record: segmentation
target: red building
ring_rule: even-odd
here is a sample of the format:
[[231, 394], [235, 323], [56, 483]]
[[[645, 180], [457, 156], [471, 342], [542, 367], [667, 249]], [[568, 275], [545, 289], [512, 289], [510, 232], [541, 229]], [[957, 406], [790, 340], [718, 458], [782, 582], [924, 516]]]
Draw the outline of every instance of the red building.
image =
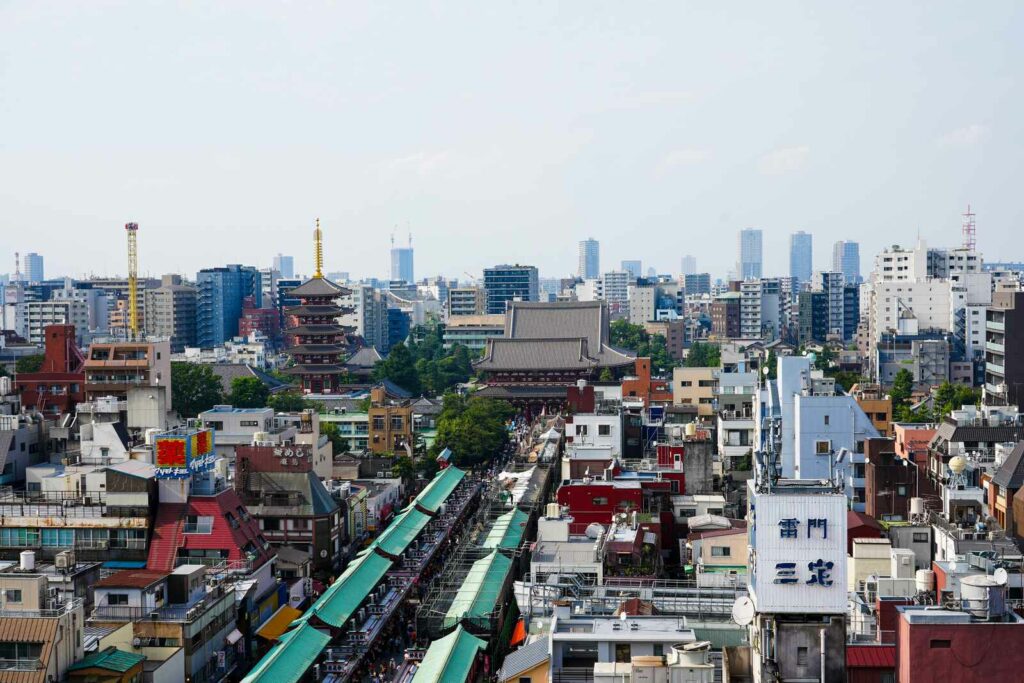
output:
[[673, 399], [670, 381], [662, 379], [651, 379], [651, 358], [640, 357], [635, 360], [635, 375], [623, 379], [621, 385], [623, 399], [640, 399], [645, 406], [671, 404]]
[[852, 556], [854, 540], [860, 538], [867, 538], [876, 539], [882, 537], [882, 526], [873, 518], [866, 514], [852, 511], [847, 511], [847, 553]]
[[257, 333], [262, 333], [267, 339], [276, 344], [281, 340], [281, 331], [280, 318], [276, 309], [270, 308], [256, 308], [254, 296], [244, 298], [242, 313], [238, 323], [239, 335], [248, 339]]
[[999, 681], [1019, 681], [1024, 670], [1024, 620], [1012, 613], [990, 620], [975, 620], [969, 613], [921, 606], [908, 606], [899, 609], [896, 656], [897, 680], [901, 683], [930, 683], [934, 681], [956, 681], [960, 683]]
[[609, 525], [614, 514], [632, 511], [643, 511], [644, 494], [639, 481], [611, 481], [583, 479], [570, 481], [559, 488], [557, 494], [558, 503], [568, 508], [574, 522], [574, 532], [578, 528], [585, 529], [587, 525], [594, 523]]
[[84, 386], [85, 378], [83, 369], [84, 357], [75, 344], [75, 327], [71, 325], [52, 325], [45, 328], [45, 357], [39, 372], [31, 373], [17, 373], [15, 380], [16, 391], [20, 394], [22, 405], [27, 409], [34, 409], [44, 414], [59, 415], [73, 412], [76, 404], [85, 400]]
[[847, 683], [889, 683], [893, 681], [896, 664], [896, 647], [891, 645], [848, 645], [846, 650], [847, 668]]

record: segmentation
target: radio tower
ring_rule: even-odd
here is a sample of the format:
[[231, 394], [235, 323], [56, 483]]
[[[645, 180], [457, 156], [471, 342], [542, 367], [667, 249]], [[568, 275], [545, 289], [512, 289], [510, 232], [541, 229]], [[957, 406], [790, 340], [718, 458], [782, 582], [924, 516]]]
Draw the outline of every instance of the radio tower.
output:
[[129, 269], [128, 273], [129, 321], [129, 328], [132, 341], [139, 339], [139, 327], [137, 294], [138, 286], [137, 279], [138, 265], [137, 240], [138, 224], [133, 222], [125, 225], [128, 243], [128, 255]]
[[971, 210], [970, 205], [968, 205], [967, 210], [962, 216], [962, 231], [964, 247], [970, 251], [976, 250], [976, 230], [975, 215]]

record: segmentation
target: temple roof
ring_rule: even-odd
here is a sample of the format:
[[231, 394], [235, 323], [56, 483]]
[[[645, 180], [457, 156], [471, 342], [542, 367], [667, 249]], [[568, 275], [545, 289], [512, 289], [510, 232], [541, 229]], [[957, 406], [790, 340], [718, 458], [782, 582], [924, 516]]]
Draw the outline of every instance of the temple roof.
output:
[[312, 324], [310, 325], [301, 325], [284, 330], [288, 334], [298, 336], [314, 336], [335, 334], [340, 335], [345, 334], [345, 327], [334, 324]]
[[347, 370], [342, 365], [336, 364], [297, 364], [281, 370], [284, 374], [295, 375], [319, 375], [346, 374]]
[[284, 310], [285, 314], [297, 316], [328, 316], [335, 317], [344, 313], [345, 309], [339, 306], [330, 304], [310, 304], [305, 305], [286, 307]]
[[598, 366], [598, 360], [588, 355], [588, 344], [585, 338], [567, 339], [501, 339], [487, 339], [487, 346], [482, 357], [476, 364], [477, 368], [484, 371], [505, 370], [589, 370]]
[[346, 347], [341, 344], [302, 344], [290, 347], [285, 350], [288, 355], [295, 356], [305, 354], [340, 354], [346, 352]]
[[350, 290], [337, 284], [326, 278], [321, 277], [317, 278], [315, 277], [296, 287], [291, 289], [287, 292], [287, 296], [300, 298], [309, 297], [318, 297], [341, 296], [349, 294]]

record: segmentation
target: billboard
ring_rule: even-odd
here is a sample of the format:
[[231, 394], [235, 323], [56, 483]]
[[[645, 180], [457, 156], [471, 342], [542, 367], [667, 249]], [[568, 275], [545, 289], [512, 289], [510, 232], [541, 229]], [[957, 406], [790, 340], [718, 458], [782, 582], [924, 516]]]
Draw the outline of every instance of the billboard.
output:
[[846, 547], [847, 525], [847, 497], [841, 492], [779, 492], [770, 493], [751, 493], [749, 498], [748, 531], [750, 538], [750, 595], [759, 613], [841, 614], [847, 610], [847, 564]]
[[183, 429], [156, 435], [154, 439], [154, 461], [157, 478], [185, 478], [193, 474], [211, 470], [216, 459], [212, 429]]

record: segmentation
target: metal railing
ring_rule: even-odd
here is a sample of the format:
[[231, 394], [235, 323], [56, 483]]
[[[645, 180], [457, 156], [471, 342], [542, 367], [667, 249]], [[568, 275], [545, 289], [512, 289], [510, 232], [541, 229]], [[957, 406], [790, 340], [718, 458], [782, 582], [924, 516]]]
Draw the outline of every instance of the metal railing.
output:
[[84, 603], [81, 598], [75, 598], [62, 603], [57, 607], [46, 609], [27, 610], [7, 609], [0, 609], [0, 618], [56, 618], [82, 607]]
[[28, 672], [41, 670], [43, 667], [41, 660], [37, 658], [19, 658], [17, 659], [0, 659], [0, 671], [11, 671]]

